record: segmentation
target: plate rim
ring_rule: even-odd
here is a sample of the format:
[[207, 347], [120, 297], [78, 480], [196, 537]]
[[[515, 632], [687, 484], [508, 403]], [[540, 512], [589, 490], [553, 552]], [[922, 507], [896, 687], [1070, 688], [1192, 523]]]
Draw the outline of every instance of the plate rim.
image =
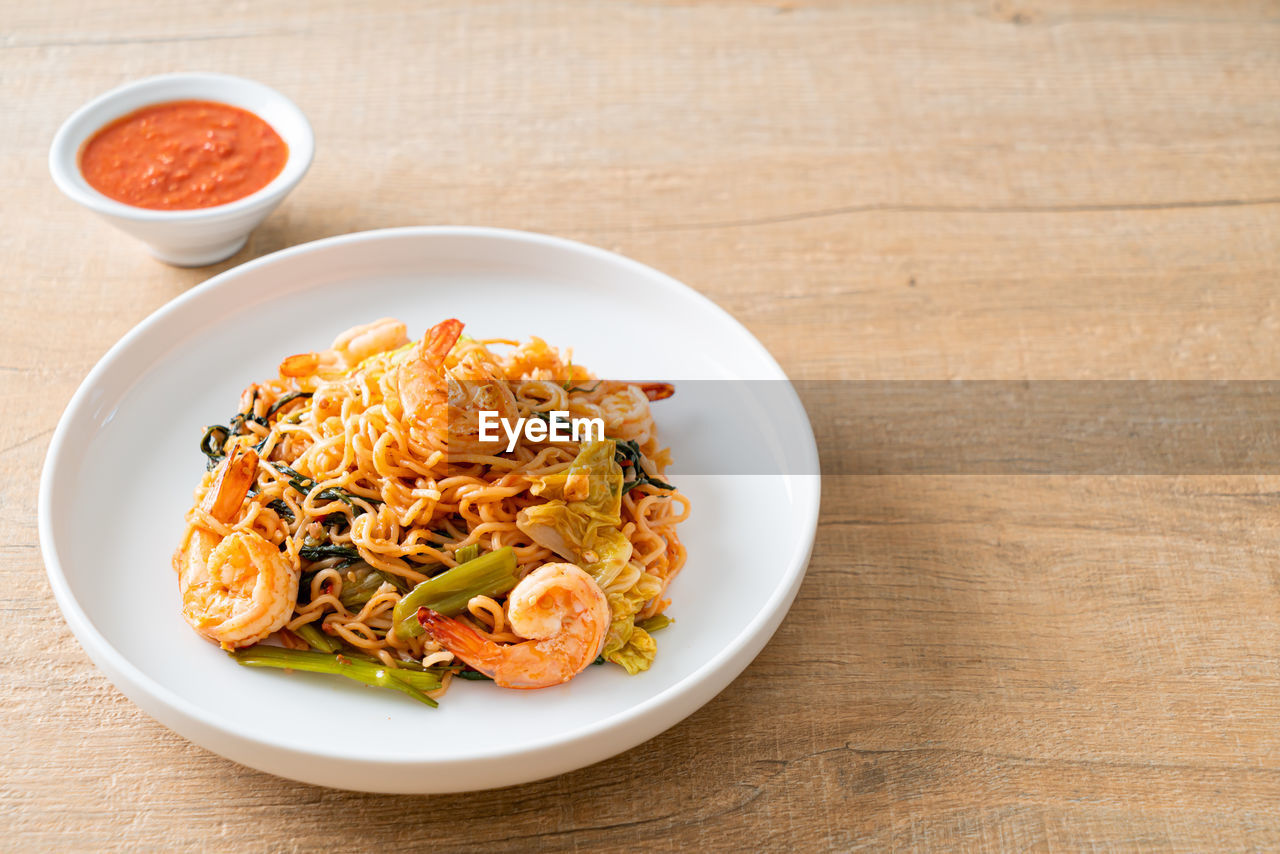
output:
[[[38, 533], [46, 574], [61, 613], [85, 652], [114, 685], [147, 714], [180, 735], [227, 758], [279, 776], [290, 776], [231, 755], [226, 746], [214, 747], [157, 713], [138, 693], [181, 717], [194, 728], [256, 748], [301, 760], [363, 763], [371, 768], [410, 767], [439, 768], [498, 759], [518, 759], [549, 750], [567, 749], [632, 724], [631, 736], [610, 740], [606, 753], [572, 761], [560, 770], [492, 784], [500, 787], [552, 776], [607, 759], [658, 735], [703, 706], [744, 671], [777, 631], [802, 583], [815, 542], [820, 510], [821, 488], [816, 441], [808, 415], [789, 378], [766, 348], [743, 324], [698, 290], [652, 267], [617, 253], [570, 239], [535, 232], [480, 226], [410, 226], [353, 232], [302, 243], [260, 257], [217, 274], [156, 308], [107, 350], [80, 383], [59, 418], [42, 466], [38, 500]], [[74, 450], [69, 437], [74, 422], [80, 420], [100, 379], [142, 338], [183, 307], [248, 272], [331, 247], [370, 241], [449, 237], [478, 238], [542, 245], [618, 264], [694, 299], [739, 331], [786, 386], [802, 428], [799, 451], [812, 474], [797, 478], [795, 492], [802, 505], [803, 529], [771, 595], [743, 629], [711, 657], [680, 680], [633, 706], [560, 735], [531, 740], [517, 749], [480, 746], [465, 758], [369, 757], [319, 746], [304, 750], [232, 726], [179, 695], [134, 664], [99, 631], [68, 585], [53, 530], [53, 493], [60, 468], [71, 463]], [[678, 706], [685, 701], [672, 720], [651, 731], [640, 722], [657, 711]], [[709, 684], [715, 691], [702, 698], [697, 692]]]

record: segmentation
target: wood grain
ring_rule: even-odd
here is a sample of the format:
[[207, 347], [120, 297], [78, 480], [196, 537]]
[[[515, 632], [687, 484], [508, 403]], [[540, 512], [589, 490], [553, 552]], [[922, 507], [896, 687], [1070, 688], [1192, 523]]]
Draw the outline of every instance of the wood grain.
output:
[[[0, 282], [0, 622], [8, 647], [0, 662], [1, 848], [13, 850], [303, 850], [428, 845], [445, 850], [850, 850], [863, 848], [1268, 850], [1280, 846], [1280, 537], [1276, 477], [869, 476], [828, 478], [816, 554], [796, 605], [771, 644], [736, 683], [681, 725], [614, 760], [555, 779], [479, 796], [388, 798], [312, 788], [249, 771], [192, 746], [144, 716], [96, 671], [60, 620], [43, 575], [34, 520], [38, 473], [53, 425], [80, 379], [109, 346], [150, 311], [218, 270], [288, 245], [353, 230], [419, 223], [483, 223], [555, 233], [619, 250], [689, 282], [747, 323], [794, 377], [809, 379], [1276, 379], [1280, 367], [1280, 7], [1274, 2], [996, 0], [992, 2], [311, 3], [125, 4], [87, 0], [1, 1]], [[87, 98], [138, 75], [208, 68], [259, 78], [292, 95], [313, 121], [320, 145], [311, 175], [234, 260], [205, 271], [167, 269], [57, 194], [43, 165], [48, 142], [60, 121]], [[825, 452], [840, 453], [840, 432], [825, 430]]]

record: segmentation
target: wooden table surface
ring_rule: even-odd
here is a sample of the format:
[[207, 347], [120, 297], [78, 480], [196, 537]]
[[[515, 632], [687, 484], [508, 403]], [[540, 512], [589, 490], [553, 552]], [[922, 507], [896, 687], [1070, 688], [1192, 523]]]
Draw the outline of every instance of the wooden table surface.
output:
[[[794, 608], [769, 646], [731, 687], [679, 726], [616, 759], [551, 780], [476, 796], [393, 797], [324, 790], [249, 771], [190, 744], [142, 714], [95, 669], [61, 620], [44, 577], [36, 530], [37, 478], [53, 427], [75, 387], [98, 358], [141, 318], [215, 272], [283, 247], [343, 232], [410, 224], [485, 224], [553, 233], [614, 249], [675, 275], [735, 314], [797, 379], [1278, 378], [1280, 366], [1280, 7], [1278, 3], [1012, 0], [957, 2], [314, 3], [116, 4], [84, 0], [0, 3], [0, 218], [0, 405], [0, 687], [0, 849], [387, 850], [426, 843], [445, 851], [919, 848], [1273, 849], [1280, 845], [1280, 479], [1263, 476], [845, 476], [826, 479], [816, 553]], [[319, 147], [311, 174], [233, 260], [206, 270], [170, 269], [57, 193], [44, 166], [48, 143], [61, 120], [88, 98], [135, 77], [174, 70], [218, 70], [257, 78], [287, 92], [313, 120]], [[816, 412], [825, 457], [842, 453], [831, 410]]]

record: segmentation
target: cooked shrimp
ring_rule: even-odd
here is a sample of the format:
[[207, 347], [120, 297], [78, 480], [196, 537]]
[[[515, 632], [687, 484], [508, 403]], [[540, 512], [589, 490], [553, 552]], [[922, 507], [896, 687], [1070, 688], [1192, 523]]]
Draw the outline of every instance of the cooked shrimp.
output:
[[417, 354], [402, 363], [399, 374], [401, 403], [414, 424], [433, 438], [435, 447], [443, 447], [447, 436], [449, 450], [457, 452], [493, 451], [493, 444], [479, 441], [479, 411], [496, 411], [501, 418], [516, 419], [519, 411], [513, 394], [501, 376], [497, 365], [485, 362], [477, 352], [466, 353], [451, 367], [446, 368], [446, 361], [458, 340], [463, 327], [461, 322], [450, 318], [431, 328], [423, 338]]
[[434, 326], [424, 336], [416, 354], [402, 363], [399, 370], [399, 392], [404, 411], [416, 424], [424, 426], [434, 433], [443, 434], [441, 418], [447, 416], [448, 390], [445, 372], [445, 361], [461, 334], [464, 325], [456, 319], [448, 319]]
[[[249, 646], [281, 628], [295, 609], [300, 569], [272, 543], [254, 531], [235, 531], [222, 536], [195, 520], [187, 538], [172, 559], [178, 573], [183, 617], [198, 633], [228, 649]], [[235, 450], [223, 463], [200, 508], [222, 526], [231, 523], [239, 511], [257, 472], [258, 458], [254, 450]]]
[[280, 376], [297, 379], [316, 374], [327, 376], [350, 370], [371, 356], [400, 347], [408, 343], [405, 324], [393, 318], [383, 318], [367, 324], [357, 325], [338, 335], [329, 349], [317, 352], [296, 354], [285, 358], [280, 365]]
[[448, 370], [449, 406], [449, 430], [450, 450], [459, 453], [493, 453], [496, 449], [493, 442], [480, 440], [480, 415], [481, 411], [496, 413], [498, 418], [514, 422], [519, 418], [519, 407], [508, 383], [497, 374], [498, 366], [486, 363], [475, 353], [470, 353], [454, 368]]
[[648, 441], [653, 431], [653, 424], [649, 407], [650, 401], [662, 399], [674, 392], [674, 387], [669, 384], [655, 383], [636, 384], [617, 381], [607, 381], [603, 383], [604, 393], [599, 402], [600, 411], [604, 418], [606, 435], [622, 439], [633, 440], [642, 445]]
[[339, 354], [346, 368], [352, 368], [369, 357], [378, 353], [396, 349], [408, 343], [407, 328], [404, 323], [393, 318], [383, 318], [367, 324], [355, 326], [341, 334], [334, 341], [331, 350]]
[[530, 640], [505, 646], [486, 639], [466, 624], [426, 608], [419, 609], [418, 617], [428, 636], [476, 670], [492, 678], [500, 687], [534, 689], [565, 683], [592, 663], [603, 649], [611, 618], [606, 595], [590, 575], [572, 563], [549, 563], [531, 572], [510, 591], [506, 615], [512, 632]]

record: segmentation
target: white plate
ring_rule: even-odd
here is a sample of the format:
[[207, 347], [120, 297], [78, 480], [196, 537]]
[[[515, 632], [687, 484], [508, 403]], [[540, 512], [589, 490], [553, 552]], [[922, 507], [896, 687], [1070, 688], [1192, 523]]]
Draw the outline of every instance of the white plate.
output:
[[183, 736], [236, 762], [293, 779], [340, 788], [402, 793], [459, 791], [520, 783], [576, 769], [634, 747], [694, 712], [740, 673], [774, 633], [800, 585], [815, 536], [820, 493], [815, 442], [803, 409], [792, 390], [771, 394], [769, 418], [701, 405], [693, 393], [654, 405], [661, 438], [675, 454], [721, 434], [775, 457], [767, 467], [784, 474], [699, 474], [676, 479], [694, 506], [682, 533], [690, 559], [670, 590], [675, 624], [658, 634], [659, 654], [652, 670], [632, 678], [616, 667], [594, 667], [564, 686], [532, 692], [507, 691], [485, 683], [456, 683], [436, 711], [400, 696], [331, 677], [243, 668], [193, 633], [180, 618], [171, 557], [205, 461], [196, 447], [204, 424], [226, 421], [247, 383], [273, 375], [282, 356], [325, 346], [338, 331], [389, 314], [407, 321], [413, 335], [445, 317], [459, 316], [476, 336], [544, 337], [602, 376], [653, 379], [786, 380], [766, 350], [730, 316], [684, 285], [637, 262], [571, 241], [513, 231], [445, 227], [396, 229], [347, 235], [288, 249], [225, 272], [158, 310], [115, 345], [90, 373], [69, 404], [51, 442], [41, 482], [38, 525], [50, 582], [71, 629], [98, 666], [138, 706]]

